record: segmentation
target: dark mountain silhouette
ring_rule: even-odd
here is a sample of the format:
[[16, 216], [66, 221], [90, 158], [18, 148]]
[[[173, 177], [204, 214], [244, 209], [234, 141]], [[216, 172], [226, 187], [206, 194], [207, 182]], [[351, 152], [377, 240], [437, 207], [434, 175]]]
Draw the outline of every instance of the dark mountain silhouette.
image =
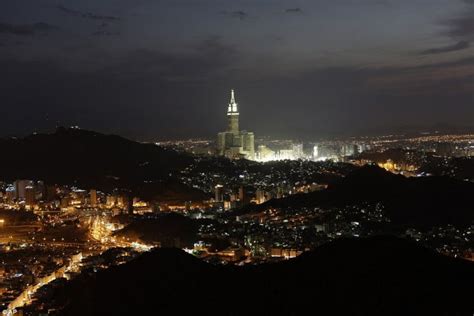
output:
[[309, 314], [332, 315], [471, 315], [474, 307], [472, 300], [472, 283], [474, 275], [474, 265], [470, 262], [443, 256], [420, 246], [413, 242], [392, 237], [374, 237], [367, 239], [341, 239], [322, 246], [295, 259], [278, 263], [239, 267], [233, 266], [214, 266], [176, 249], [160, 249], [147, 253], [128, 263], [88, 276], [79, 277], [55, 293], [54, 300], [59, 304], [66, 304], [62, 311], [64, 315], [179, 315], [186, 313], [219, 315], [274, 314], [280, 315]]
[[409, 150], [402, 148], [391, 148], [381, 152], [366, 151], [356, 155], [356, 159], [362, 159], [375, 162], [376, 163], [383, 163], [390, 160], [398, 164], [418, 164], [414, 162], [421, 162], [422, 160], [433, 155], [423, 152], [414, 150]]
[[160, 242], [162, 246], [192, 247], [194, 242], [198, 239], [197, 235], [199, 227], [198, 221], [197, 221], [176, 213], [168, 213], [170, 214], [165, 214], [156, 219], [143, 219], [132, 223], [114, 234], [119, 238], [123, 237], [146, 242]]
[[170, 199], [189, 199], [202, 198], [202, 192], [189, 188], [170, 180], [169, 174], [178, 171], [192, 162], [192, 157], [182, 153], [178, 153], [150, 143], [138, 143], [118, 136], [102, 134], [75, 128], [58, 128], [54, 134], [34, 134], [21, 139], [0, 139], [0, 145], [3, 150], [0, 160], [0, 172], [3, 180], [28, 179], [43, 180], [50, 184], [75, 184], [84, 188], [94, 188], [109, 191], [117, 188], [129, 190], [147, 197], [165, 188], [171, 193], [166, 195]]
[[269, 208], [302, 207], [333, 207], [371, 202], [375, 203], [380, 202], [385, 206], [389, 218], [396, 224], [421, 226], [428, 226], [440, 224], [469, 225], [474, 221], [474, 213], [472, 209], [472, 197], [474, 193], [474, 183], [452, 179], [447, 177], [426, 177], [408, 178], [388, 172], [376, 166], [371, 165], [357, 169], [341, 180], [326, 190], [305, 194], [298, 194], [282, 199], [273, 199], [261, 205], [249, 207], [236, 211], [237, 215], [253, 212], [258, 212]]
[[451, 177], [462, 180], [468, 179], [472, 181], [474, 178], [474, 157], [450, 157], [448, 158], [440, 156], [434, 156], [426, 159], [419, 169], [420, 172], [428, 173], [434, 175], [448, 175]]

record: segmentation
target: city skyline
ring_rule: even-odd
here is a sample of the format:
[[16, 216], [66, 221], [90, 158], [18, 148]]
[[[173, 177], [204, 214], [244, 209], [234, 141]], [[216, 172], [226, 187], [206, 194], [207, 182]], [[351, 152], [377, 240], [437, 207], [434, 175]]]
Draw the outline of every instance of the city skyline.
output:
[[[238, 128], [240, 109], [233, 94], [227, 108], [229, 118], [224, 153], [216, 152], [215, 146], [203, 141], [160, 144], [135, 142], [116, 135], [107, 135], [74, 127], [60, 128], [53, 133], [2, 140], [2, 148], [8, 155], [0, 155], [0, 249], [3, 265], [0, 269], [0, 309], [4, 313], [23, 315], [102, 315], [104, 309], [121, 315], [125, 308], [134, 311], [154, 305], [157, 295], [163, 303], [153, 308], [173, 314], [193, 298], [193, 307], [218, 297], [207, 313], [220, 315], [232, 305], [231, 314], [245, 314], [250, 306], [268, 311], [273, 306], [270, 299], [234, 307], [235, 298], [247, 294], [249, 283], [257, 295], [273, 298], [280, 292], [282, 305], [298, 314], [307, 314], [308, 309], [296, 303], [308, 293], [307, 277], [316, 278], [309, 288], [329, 295], [324, 301], [318, 296], [318, 307], [330, 301], [324, 308], [334, 312], [341, 282], [354, 288], [342, 290], [344, 297], [368, 302], [361, 306], [368, 314], [379, 315], [372, 297], [408, 309], [454, 311], [468, 311], [471, 306], [469, 297], [474, 256], [472, 249], [473, 220], [472, 197], [474, 190], [474, 135], [426, 135], [415, 137], [379, 137], [347, 142], [323, 142], [306, 151], [302, 143], [275, 141], [256, 149], [256, 161], [251, 160], [243, 145], [244, 132]], [[392, 282], [380, 282], [380, 278], [394, 277], [392, 271], [398, 271], [395, 280], [415, 290], [406, 297], [399, 299]], [[224, 280], [222, 273], [227, 270], [249, 279], [244, 283]], [[198, 291], [182, 292], [190, 282], [213, 285]], [[442, 299], [439, 307], [430, 300], [433, 287]], [[108, 276], [114, 276], [97, 291], [97, 282]], [[116, 293], [134, 293], [118, 302]], [[281, 267], [288, 267], [293, 271], [277, 272]], [[414, 297], [426, 303], [413, 305]], [[347, 308], [349, 315], [355, 310], [351, 303]], [[300, 262], [307, 262], [307, 268], [300, 267]], [[328, 281], [316, 281], [323, 275]], [[261, 283], [263, 274], [269, 280]], [[275, 281], [275, 289], [267, 287]], [[335, 284], [330, 292], [327, 284]]]
[[[256, 134], [280, 137], [321, 137], [385, 133], [400, 130], [422, 131], [427, 129], [472, 128], [471, 119], [474, 115], [473, 98], [472, 20], [474, 3], [467, 0], [441, 1], [330, 1], [235, 1], [227, 3], [213, 0], [199, 2], [187, 1], [133, 2], [121, 1], [81, 2], [73, 0], [57, 2], [48, 0], [19, 2], [10, 0], [3, 3], [0, 13], [0, 63], [4, 73], [0, 83], [1, 115], [10, 119], [0, 127], [0, 135], [22, 135], [60, 125], [81, 127], [143, 140], [211, 137], [225, 126], [221, 119], [221, 106], [230, 88], [238, 89], [241, 102], [246, 105], [246, 124], [242, 129], [252, 129]], [[194, 117], [202, 117], [198, 124]]]
[[0, 182], [0, 314], [8, 316], [60, 315], [180, 315], [203, 313], [210, 315], [410, 315], [473, 315], [472, 284], [474, 270], [474, 0], [15, 0], [2, 0], [0, 4]]

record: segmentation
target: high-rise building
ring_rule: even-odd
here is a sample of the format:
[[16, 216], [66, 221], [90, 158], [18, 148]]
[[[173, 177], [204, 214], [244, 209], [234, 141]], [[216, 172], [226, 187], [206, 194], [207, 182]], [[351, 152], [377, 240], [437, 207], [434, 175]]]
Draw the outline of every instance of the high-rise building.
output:
[[239, 188], [238, 197], [241, 202], [243, 202], [246, 198], [245, 190], [243, 186], [240, 186]]
[[97, 191], [93, 189], [94, 190], [90, 190], [90, 205], [93, 207], [97, 206]]
[[36, 201], [36, 191], [34, 186], [29, 186], [25, 187], [25, 201], [26, 205], [31, 207], [31, 206], [35, 205]]
[[347, 156], [351, 156], [358, 153], [358, 148], [356, 145], [352, 144], [344, 144], [341, 149], [341, 155], [345, 157]]
[[62, 197], [60, 203], [60, 207], [63, 209], [68, 208], [70, 206], [71, 202], [71, 198], [68, 196], [64, 196], [66, 197]]
[[6, 188], [6, 198], [7, 202], [13, 202], [15, 198], [15, 190], [14, 186], [10, 186]]
[[215, 201], [218, 202], [223, 202], [224, 200], [224, 190], [223, 186], [218, 184], [218, 185], [215, 186]]
[[107, 207], [112, 207], [116, 206], [117, 202], [117, 197], [114, 195], [107, 195], [106, 202]]
[[18, 200], [23, 200], [25, 199], [25, 195], [26, 187], [30, 186], [34, 186], [34, 185], [33, 181], [29, 180], [18, 180], [14, 182], [16, 198]]
[[239, 118], [240, 114], [238, 109], [238, 105], [235, 99], [234, 90], [231, 90], [231, 99], [228, 105], [227, 112], [228, 127], [225, 132], [218, 133], [217, 146], [217, 151], [218, 155], [227, 157], [232, 159], [239, 158], [243, 158], [253, 160], [255, 159], [255, 149], [254, 132], [240, 131], [239, 124]]

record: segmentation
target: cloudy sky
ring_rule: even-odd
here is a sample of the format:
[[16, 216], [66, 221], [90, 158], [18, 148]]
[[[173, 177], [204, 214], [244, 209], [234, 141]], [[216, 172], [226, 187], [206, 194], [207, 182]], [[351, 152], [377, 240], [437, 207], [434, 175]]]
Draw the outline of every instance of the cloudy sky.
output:
[[0, 6], [0, 94], [1, 136], [24, 134], [37, 130], [52, 129], [56, 124], [73, 125], [139, 139], [156, 139], [212, 136], [225, 127], [225, 113], [230, 89], [235, 88], [241, 112], [241, 126], [262, 135], [314, 138], [357, 134], [380, 133], [403, 129], [425, 129], [446, 126], [474, 127], [474, 0], [117, 0], [1, 0]]

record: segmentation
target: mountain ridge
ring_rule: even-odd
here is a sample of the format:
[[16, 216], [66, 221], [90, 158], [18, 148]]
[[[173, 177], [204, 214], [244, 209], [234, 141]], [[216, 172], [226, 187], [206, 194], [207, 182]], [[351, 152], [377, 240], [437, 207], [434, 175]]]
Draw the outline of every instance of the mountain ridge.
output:
[[176, 182], [169, 175], [177, 172], [191, 163], [193, 158], [189, 155], [161, 147], [151, 143], [140, 143], [115, 135], [107, 135], [91, 131], [74, 128], [66, 128], [60, 127], [52, 134], [33, 134], [23, 138], [0, 139], [0, 144], [6, 153], [0, 156], [0, 168], [1, 180], [12, 181], [19, 179], [43, 180], [48, 184], [58, 184], [75, 185], [85, 189], [93, 188], [109, 192], [115, 189], [129, 191], [139, 196], [142, 195], [151, 200], [155, 199], [162, 200], [164, 197], [156, 197], [156, 192], [163, 190], [169, 190], [168, 200], [199, 200], [206, 199], [207, 195], [200, 191]]
[[470, 225], [474, 220], [474, 214], [471, 207], [471, 198], [474, 193], [474, 183], [443, 177], [424, 177], [406, 178], [400, 175], [395, 175], [376, 166], [368, 165], [352, 172], [325, 190], [304, 194], [297, 194], [281, 199], [273, 199], [260, 205], [252, 205], [235, 211], [233, 215], [242, 215], [262, 211], [273, 208], [321, 207], [325, 208], [340, 207], [365, 203], [383, 203], [389, 217], [394, 223], [404, 225], [413, 224], [421, 227], [426, 226], [451, 224], [456, 225]]
[[[309, 311], [332, 315], [348, 314], [353, 315], [405, 315], [409, 314], [454, 315], [469, 315], [473, 307], [468, 295], [474, 275], [474, 265], [470, 262], [443, 256], [409, 241], [387, 236], [380, 236], [364, 239], [340, 239], [322, 246], [313, 251], [283, 262], [240, 267], [232, 266], [214, 266], [176, 249], [158, 249], [142, 255], [129, 263], [100, 272], [95, 276], [74, 281], [64, 290], [60, 291], [64, 301], [70, 302], [63, 311], [68, 315], [98, 315], [102, 313], [124, 315], [152, 310], [156, 313], [173, 314], [188, 312], [227, 315], [237, 315], [247, 313], [305, 314]], [[91, 290], [86, 293], [80, 290], [86, 287]]]

